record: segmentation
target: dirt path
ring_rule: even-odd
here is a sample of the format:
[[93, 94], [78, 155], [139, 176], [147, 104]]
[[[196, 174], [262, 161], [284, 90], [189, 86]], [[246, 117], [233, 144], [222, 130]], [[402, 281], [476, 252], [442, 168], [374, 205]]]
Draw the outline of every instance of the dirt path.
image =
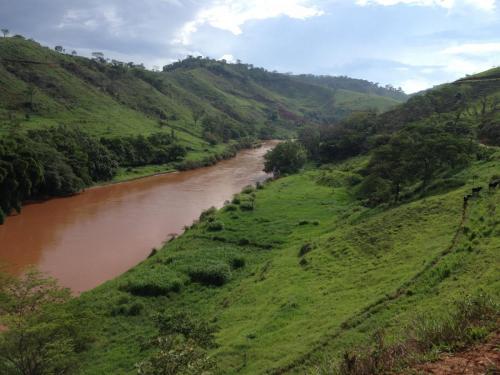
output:
[[438, 361], [417, 366], [416, 370], [418, 374], [447, 375], [478, 375], [482, 374], [495, 375], [500, 375], [500, 331], [498, 331], [488, 338], [490, 339], [485, 343], [477, 345], [463, 352], [452, 354], [443, 355]]

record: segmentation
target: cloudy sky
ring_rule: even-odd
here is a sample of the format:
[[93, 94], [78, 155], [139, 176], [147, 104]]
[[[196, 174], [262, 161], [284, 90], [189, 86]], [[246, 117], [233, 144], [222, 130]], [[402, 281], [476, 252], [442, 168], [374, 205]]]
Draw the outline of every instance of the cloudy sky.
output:
[[409, 93], [469, 74], [500, 65], [500, 0], [138, 0], [0, 0], [0, 27], [34, 39], [47, 46], [62, 45], [68, 50], [76, 50], [79, 54], [88, 55], [93, 51], [102, 51], [109, 57], [126, 61], [143, 62], [147, 67], [161, 66], [190, 54], [217, 58], [236, 59], [269, 69], [283, 72], [346, 75], [401, 87]]

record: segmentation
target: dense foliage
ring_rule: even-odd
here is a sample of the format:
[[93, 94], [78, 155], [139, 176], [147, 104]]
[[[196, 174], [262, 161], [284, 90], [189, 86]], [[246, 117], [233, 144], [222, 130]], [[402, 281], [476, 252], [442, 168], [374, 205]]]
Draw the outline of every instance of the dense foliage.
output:
[[138, 371], [138, 375], [187, 375], [210, 374], [215, 367], [215, 363], [212, 359], [208, 357], [206, 350], [215, 346], [215, 327], [207, 322], [194, 320], [188, 313], [177, 313], [168, 315], [160, 315], [158, 319], [159, 334], [150, 344], [153, 349], [152, 354], [146, 359], [137, 365]]
[[7, 329], [0, 331], [0, 373], [7, 375], [45, 375], [74, 373], [78, 366], [77, 355], [88, 345], [88, 336], [84, 333], [88, 328], [83, 329], [85, 318], [74, 308], [67, 304], [70, 298], [70, 291], [57, 286], [56, 281], [34, 270], [28, 270], [22, 278], [18, 279], [4, 274], [0, 274], [0, 325]]
[[456, 171], [465, 166], [475, 155], [476, 143], [471, 142], [470, 128], [463, 126], [455, 126], [449, 123], [448, 126], [422, 125], [405, 128], [391, 136], [388, 142], [378, 147], [374, 151], [366, 171], [368, 175], [361, 185], [360, 190], [361, 196], [368, 198], [371, 205], [392, 200], [398, 202], [402, 187], [417, 184], [420, 190], [424, 191], [435, 177], [441, 172]]
[[302, 168], [306, 161], [306, 151], [300, 143], [291, 141], [287, 141], [277, 145], [274, 149], [267, 152], [265, 156], [265, 163], [264, 170], [269, 173], [272, 172], [275, 176], [285, 174], [295, 173]]
[[186, 149], [176, 142], [175, 134], [157, 133], [146, 137], [141, 135], [137, 136], [114, 138], [103, 138], [100, 142], [110, 150], [121, 166], [138, 166], [150, 164], [161, 164], [179, 160], [186, 155]]
[[76, 193], [95, 182], [110, 180], [117, 171], [118, 166], [135, 166], [153, 163], [165, 163], [177, 161], [185, 155], [186, 150], [176, 142], [174, 135], [159, 133], [147, 137], [139, 136], [99, 140], [77, 129], [62, 126], [43, 130], [32, 130], [25, 134], [15, 133], [0, 139], [0, 221], [13, 210], [20, 211], [22, 202], [28, 199], [68, 195]]

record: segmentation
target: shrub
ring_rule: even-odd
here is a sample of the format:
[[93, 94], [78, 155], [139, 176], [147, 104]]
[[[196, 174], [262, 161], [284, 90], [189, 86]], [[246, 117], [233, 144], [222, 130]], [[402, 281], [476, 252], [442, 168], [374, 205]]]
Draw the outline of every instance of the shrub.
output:
[[242, 238], [238, 240], [238, 245], [243, 246], [250, 244], [250, 241], [246, 238]]
[[138, 302], [129, 305], [124, 304], [126, 305], [121, 304], [117, 306], [114, 307], [111, 311], [111, 315], [114, 316], [122, 315], [125, 316], [136, 316], [140, 315], [140, 314], [144, 308], [144, 305]]
[[237, 211], [238, 207], [237, 205], [233, 204], [229, 204], [225, 206], [224, 209], [226, 212]]
[[129, 307], [128, 311], [128, 315], [133, 316], [135, 316], [140, 315], [140, 314], [144, 308], [144, 305], [138, 302], [136, 302]]
[[287, 141], [277, 145], [275, 148], [265, 154], [265, 165], [264, 170], [268, 173], [272, 172], [275, 174], [288, 174], [297, 172], [302, 168], [306, 161], [306, 150], [297, 142]]
[[235, 256], [231, 261], [231, 268], [233, 269], [237, 269], [242, 268], [245, 266], [246, 262], [244, 257], [240, 256]]
[[232, 203], [236, 205], [239, 205], [241, 203], [241, 199], [239, 195], [235, 195], [232, 200]]
[[240, 209], [244, 211], [250, 211], [254, 210], [254, 201], [242, 201], [240, 205]]
[[249, 185], [245, 187], [242, 191], [243, 194], [250, 194], [254, 192], [255, 190], [253, 186], [252, 186]]
[[182, 281], [171, 271], [164, 267], [160, 268], [154, 268], [146, 272], [131, 274], [120, 287], [120, 289], [138, 296], [154, 296], [167, 295], [172, 292], [180, 292], [182, 285]]
[[203, 211], [200, 215], [199, 220], [200, 222], [205, 220], [209, 218], [215, 214], [216, 212], [217, 211], [215, 207], [212, 207], [208, 209]]
[[224, 223], [220, 221], [211, 221], [213, 222], [209, 222], [207, 226], [207, 230], [213, 232], [218, 231], [222, 231], [224, 228]]
[[219, 263], [215, 264], [200, 266], [192, 269], [188, 271], [189, 276], [192, 282], [197, 282], [204, 285], [218, 286], [222, 286], [230, 280], [231, 276], [231, 272], [229, 267], [227, 264]]

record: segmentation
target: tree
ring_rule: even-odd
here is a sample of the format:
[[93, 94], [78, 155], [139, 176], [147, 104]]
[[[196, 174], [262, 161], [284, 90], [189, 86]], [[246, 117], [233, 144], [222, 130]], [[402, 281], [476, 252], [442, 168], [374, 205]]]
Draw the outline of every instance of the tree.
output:
[[1, 29], [1, 31], [3, 34], [4, 38], [6, 38], [10, 31], [8, 30], [10, 29], [3, 28], [5, 29]]
[[298, 140], [304, 147], [307, 151], [309, 157], [313, 160], [319, 160], [320, 142], [320, 132], [319, 127], [315, 126], [308, 126], [300, 129], [298, 133]]
[[58, 45], [54, 47], [55, 51], [60, 52], [58, 53], [62, 53], [64, 49], [62, 46]]
[[192, 340], [185, 340], [169, 336], [167, 337], [158, 337], [155, 341], [157, 351], [146, 360], [137, 365], [137, 371], [138, 375], [189, 375], [208, 374], [210, 370], [213, 370], [215, 366], [213, 361], [207, 356], [206, 351], [201, 348]]
[[0, 274], [0, 324], [6, 328], [0, 335], [0, 373], [8, 375], [13, 374], [32, 375], [67, 374], [71, 373], [76, 369], [77, 361], [77, 352], [85, 347], [85, 339], [83, 335], [82, 322], [66, 303], [70, 300], [70, 290], [59, 287], [54, 279], [46, 276], [31, 268], [20, 279], [4, 274]]
[[206, 354], [206, 349], [215, 347], [215, 335], [216, 327], [207, 322], [194, 320], [192, 317], [185, 313], [177, 313], [172, 315], [160, 316], [158, 320], [159, 330], [159, 336], [152, 341], [151, 345], [156, 349], [148, 358], [137, 365], [138, 375], [188, 375], [209, 374], [211, 370], [215, 370], [215, 362]]
[[92, 52], [92, 54], [91, 54], [94, 59], [102, 63], [105, 62], [104, 56], [105, 55], [101, 52], [95, 51], [97, 52]]
[[265, 161], [264, 171], [268, 173], [272, 173], [276, 176], [283, 174], [295, 173], [302, 168], [306, 161], [306, 150], [297, 142], [287, 141], [277, 145], [273, 150], [268, 151], [264, 157]]
[[71, 54], [74, 56], [78, 55], [77, 54], [77, 51], [76, 50], [72, 50]]

